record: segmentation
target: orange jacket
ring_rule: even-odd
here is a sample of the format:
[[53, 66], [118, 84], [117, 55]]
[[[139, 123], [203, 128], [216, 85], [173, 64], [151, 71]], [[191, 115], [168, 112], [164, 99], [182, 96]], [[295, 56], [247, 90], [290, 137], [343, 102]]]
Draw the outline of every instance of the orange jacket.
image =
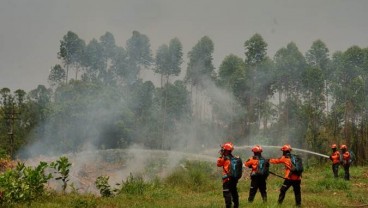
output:
[[342, 159], [343, 159], [342, 163], [343, 165], [350, 164], [350, 155], [349, 151], [345, 151], [347, 152], [341, 153], [342, 155]]
[[252, 169], [252, 170], [250, 174], [251, 175], [257, 174], [256, 173], [258, 166], [259, 160], [255, 157], [251, 157], [244, 163], [244, 167], [245, 166]]
[[217, 166], [219, 167], [223, 167], [223, 182], [229, 181], [230, 179], [229, 177], [225, 177], [230, 173], [230, 162], [231, 164], [229, 156], [225, 156], [223, 157], [219, 157], [217, 160]]
[[270, 159], [269, 162], [273, 164], [278, 164], [283, 163], [285, 166], [285, 173], [284, 177], [285, 179], [294, 180], [301, 180], [301, 177], [295, 174], [291, 174], [291, 169], [292, 165], [290, 157], [286, 156], [282, 156], [281, 158], [275, 159]]
[[340, 152], [336, 150], [337, 151], [335, 151], [331, 154], [330, 158], [333, 164], [337, 164], [340, 163]]

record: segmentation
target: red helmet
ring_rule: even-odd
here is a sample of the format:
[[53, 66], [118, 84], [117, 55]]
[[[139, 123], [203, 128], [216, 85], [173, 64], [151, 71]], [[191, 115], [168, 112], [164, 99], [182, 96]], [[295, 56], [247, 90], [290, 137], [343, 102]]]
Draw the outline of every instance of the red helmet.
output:
[[232, 151], [234, 149], [234, 145], [230, 142], [227, 142], [222, 145], [222, 146], [224, 150]]
[[331, 147], [332, 149], [336, 149], [337, 147], [337, 145], [336, 144], [332, 144]]
[[282, 146], [281, 151], [291, 151], [292, 149], [290, 145], [288, 144], [286, 144]]
[[341, 150], [345, 149], [346, 151], [347, 147], [346, 145], [341, 145], [340, 148]]
[[263, 150], [261, 146], [260, 145], [256, 145], [252, 147], [252, 152], [257, 153], [261, 153]]

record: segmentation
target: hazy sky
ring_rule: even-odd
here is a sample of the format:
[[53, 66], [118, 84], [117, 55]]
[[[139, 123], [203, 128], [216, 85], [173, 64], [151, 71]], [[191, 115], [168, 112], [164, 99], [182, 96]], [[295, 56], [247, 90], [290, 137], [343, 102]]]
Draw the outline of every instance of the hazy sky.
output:
[[[356, 45], [363, 47], [368, 47], [368, 0], [363, 0], [0, 0], [0, 88], [7, 87], [13, 90], [18, 89], [30, 90], [36, 88], [39, 83], [48, 86], [47, 79], [51, 67], [61, 62], [57, 59], [60, 41], [69, 30], [74, 32], [87, 43], [93, 38], [97, 39], [108, 31], [114, 35], [117, 45], [125, 47], [126, 40], [130, 38], [134, 29], [146, 35], [150, 38], [153, 53], [161, 44], [168, 43], [173, 37], [178, 37], [184, 46], [184, 58], [187, 59], [187, 54], [200, 38], [206, 35], [212, 39], [215, 45], [214, 64], [216, 69], [226, 55], [233, 54], [244, 57], [244, 42], [256, 33], [260, 33], [268, 44], [268, 54], [272, 57], [277, 50], [285, 46], [292, 41], [296, 43], [301, 52], [305, 53], [310, 47], [313, 41], [320, 39], [325, 42], [331, 53]], [[183, 65], [184, 73], [187, 65]]]

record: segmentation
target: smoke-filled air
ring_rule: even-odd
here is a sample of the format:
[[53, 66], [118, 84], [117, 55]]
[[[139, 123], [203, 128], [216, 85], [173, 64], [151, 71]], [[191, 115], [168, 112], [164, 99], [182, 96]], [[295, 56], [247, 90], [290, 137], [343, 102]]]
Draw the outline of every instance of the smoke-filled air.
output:
[[[160, 204], [160, 199], [186, 192], [200, 193], [220, 187], [221, 168], [216, 168], [216, 159], [223, 154], [225, 141], [234, 144], [233, 155], [238, 155], [245, 161], [254, 154], [253, 145], [262, 145], [264, 158], [279, 158], [282, 154], [280, 147], [286, 144], [291, 145], [293, 152], [303, 157], [306, 182], [312, 172], [322, 172], [332, 178], [327, 182], [313, 181], [314, 187], [301, 187], [313, 196], [330, 188], [329, 183], [334, 184], [329, 164], [332, 144], [345, 145], [354, 153], [354, 165], [361, 166], [367, 165], [368, 153], [368, 52], [367, 43], [360, 45], [347, 40], [347, 49], [333, 51], [328, 47], [329, 38], [309, 40], [311, 45], [301, 48], [292, 36], [282, 45], [272, 42], [270, 34], [255, 31], [243, 38], [236, 48], [224, 47], [225, 40], [204, 32], [193, 41], [188, 41], [182, 30], [177, 30], [178, 34], [169, 37], [165, 35], [166, 40], [152, 44], [151, 36], [157, 37], [156, 31], [130, 28], [125, 39], [111, 27], [95, 37], [87, 37], [81, 30], [68, 29], [53, 43], [55, 60], [43, 76], [47, 83], [38, 83], [34, 89], [16, 89], [12, 86], [0, 86], [0, 157], [1, 173], [12, 168], [25, 175], [16, 180], [20, 181], [37, 170], [41, 173], [36, 180], [59, 193], [75, 193], [106, 197], [114, 195], [112, 187], [117, 187], [129, 204], [130, 196], [135, 194], [158, 200], [158, 204], [138, 204], [142, 207], [177, 207], [172, 204]], [[35, 187], [29, 184], [29, 195], [17, 195], [15, 189], [10, 189], [10, 175], [0, 175], [0, 205], [31, 201], [44, 194], [44, 185]], [[198, 202], [189, 207], [216, 207], [223, 204], [222, 193], [220, 189], [217, 202]], [[334, 186], [338, 195], [351, 185], [343, 182]], [[86, 207], [96, 207], [99, 202], [88, 199], [82, 199], [81, 203], [87, 203]], [[362, 198], [349, 198], [353, 204], [368, 202]], [[306, 198], [308, 207], [318, 207], [312, 198]], [[274, 168], [275, 176], [283, 178], [282, 169]], [[274, 28], [283, 20], [273, 19]], [[357, 172], [352, 171], [352, 180], [357, 179]], [[101, 207], [116, 207], [107, 202]], [[367, 188], [366, 182], [360, 182], [360, 187]], [[70, 202], [69, 207], [83, 207]], [[273, 187], [268, 202], [273, 200]], [[362, 178], [367, 172], [360, 169]], [[244, 176], [249, 173], [244, 165]], [[49, 173], [57, 180], [47, 178]], [[29, 71], [21, 76], [27, 76], [33, 72]], [[165, 193], [166, 187], [174, 187]], [[230, 35], [238, 32], [228, 30]], [[132, 187], [141, 183], [141, 188]], [[272, 27], [268, 30], [277, 33]], [[313, 169], [322, 166], [327, 168]]]

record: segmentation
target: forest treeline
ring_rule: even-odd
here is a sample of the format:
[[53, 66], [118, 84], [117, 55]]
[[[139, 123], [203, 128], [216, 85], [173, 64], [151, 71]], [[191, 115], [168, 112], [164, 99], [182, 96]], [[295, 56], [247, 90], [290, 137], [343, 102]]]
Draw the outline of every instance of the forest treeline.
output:
[[[48, 76], [49, 86], [40, 85], [29, 92], [20, 89], [15, 91], [3, 87], [0, 92], [0, 153], [21, 156], [81, 151], [93, 147], [98, 149], [123, 148], [136, 144], [155, 149], [177, 149], [193, 151], [206, 147], [217, 147], [225, 138], [239, 144], [250, 144], [279, 145], [287, 142], [294, 146], [328, 154], [331, 143], [345, 144], [356, 153], [358, 163], [363, 164], [368, 158], [368, 102], [367, 98], [368, 86], [368, 49], [353, 45], [345, 51], [338, 51], [330, 55], [329, 49], [323, 41], [315, 40], [304, 55], [293, 42], [278, 50], [272, 58], [267, 53], [268, 45], [259, 33], [244, 42], [244, 57], [231, 54], [225, 57], [217, 68], [213, 64], [214, 42], [207, 36], [202, 37], [185, 55], [181, 41], [177, 38], [170, 39], [153, 52], [147, 35], [134, 31], [124, 46], [118, 46], [112, 33], [107, 32], [98, 39], [93, 39], [87, 43], [71, 30], [62, 37], [57, 55], [60, 62], [52, 66]], [[150, 69], [161, 78], [159, 83], [141, 79], [140, 74]]]

